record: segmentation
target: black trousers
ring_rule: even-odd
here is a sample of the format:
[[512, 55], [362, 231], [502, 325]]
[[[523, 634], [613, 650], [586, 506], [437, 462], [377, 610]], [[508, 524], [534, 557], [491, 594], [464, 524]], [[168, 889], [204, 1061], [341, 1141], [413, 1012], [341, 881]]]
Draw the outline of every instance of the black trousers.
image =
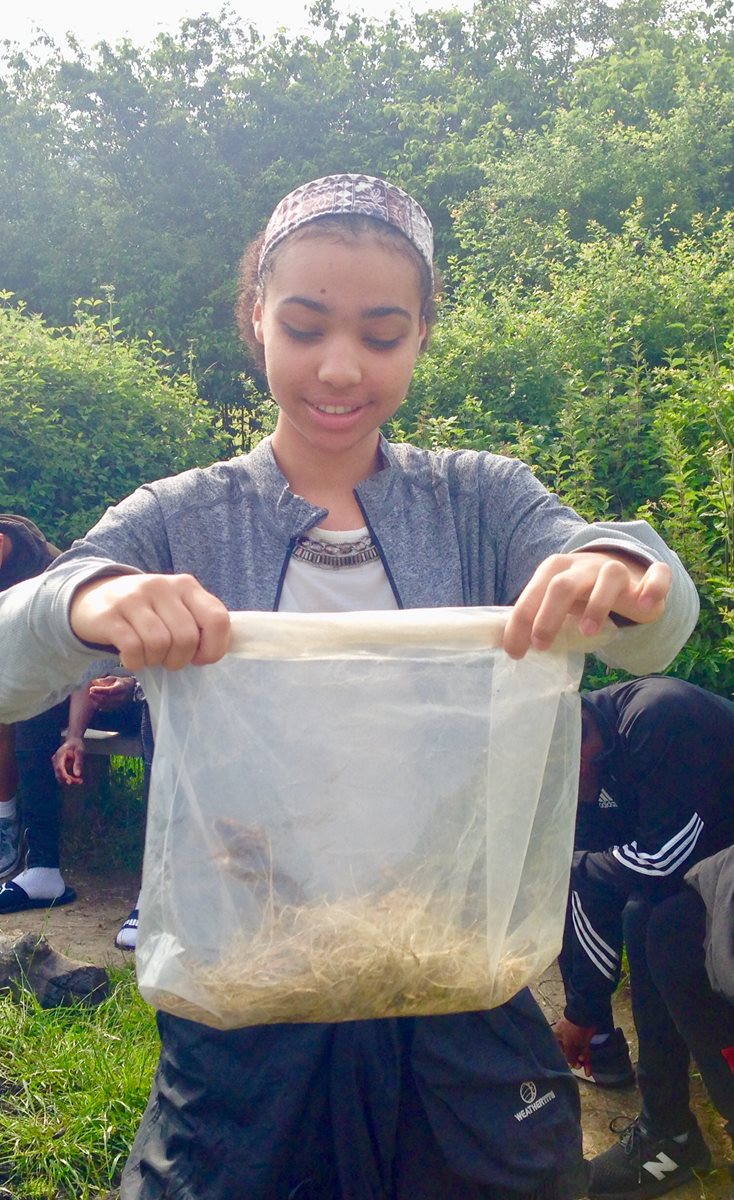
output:
[[614, 1027], [612, 1000], [620, 981], [623, 943], [623, 914], [627, 897], [608, 888], [572, 888], [568, 905], [562, 947], [558, 959], [566, 996], [565, 1016], [577, 1025], [588, 1027], [594, 1026], [600, 1033], [610, 1033]]
[[571, 1200], [586, 1194], [578, 1092], [545, 1018], [527, 991], [492, 1012], [321, 1025], [279, 1025], [220, 1031], [160, 1013], [161, 1056], [149, 1103], [122, 1178], [121, 1200]]
[[[678, 1125], [688, 1111], [688, 1050], [694, 1059], [713, 1104], [724, 1118], [729, 1135], [734, 1139], [734, 1006], [712, 990], [705, 969], [705, 908], [699, 894], [685, 886], [681, 892], [655, 907], [647, 919], [646, 950], [651, 985], [663, 1002], [672, 1026], [664, 1024], [648, 1047], [640, 1084], [647, 1113], [653, 1121], [661, 1121], [667, 1112]], [[646, 1011], [651, 1010], [643, 995]]]
[[68, 722], [69, 704], [68, 700], [32, 718], [18, 723], [15, 728], [15, 749], [18, 768], [20, 796], [28, 850], [26, 867], [60, 867], [61, 792], [50, 760], [61, 742], [61, 732]]

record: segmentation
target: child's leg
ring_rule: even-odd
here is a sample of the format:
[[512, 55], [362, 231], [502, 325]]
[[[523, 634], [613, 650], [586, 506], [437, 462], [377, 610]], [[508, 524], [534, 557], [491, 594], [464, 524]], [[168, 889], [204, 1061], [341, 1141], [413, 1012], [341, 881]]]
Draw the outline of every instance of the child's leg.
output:
[[14, 726], [0, 724], [0, 805], [14, 800], [16, 794], [18, 779], [15, 751], [15, 733]]
[[4, 886], [0, 895], [0, 913], [19, 911], [32, 907], [45, 907], [52, 903], [65, 903], [76, 898], [73, 889], [66, 887], [60, 871], [60, 837], [62, 802], [51, 759], [60, 742], [61, 731], [68, 719], [68, 702], [65, 702], [15, 726], [15, 745], [23, 823], [27, 844], [26, 867]]
[[22, 836], [16, 795], [18, 778], [15, 750], [15, 731], [13, 726], [0, 724], [0, 880], [15, 871], [19, 863], [22, 850]]
[[16, 752], [23, 809], [23, 818], [27, 830], [28, 850], [27, 866], [59, 867], [61, 808], [61, 793], [53, 771], [51, 759], [60, 742], [60, 733], [65, 724], [68, 706], [65, 702], [16, 725]]
[[643, 898], [629, 899], [624, 914], [624, 935], [630, 970], [630, 990], [633, 1015], [638, 1038], [637, 1082], [642, 1096], [641, 1121], [647, 1132], [657, 1137], [683, 1135], [693, 1122], [689, 1104], [689, 1053], [651, 973], [648, 957], [648, 925], [656, 907]]
[[734, 1007], [712, 990], [706, 973], [704, 942], [706, 923], [704, 902], [693, 889], [687, 888], [657, 907], [651, 916], [648, 928], [648, 958], [653, 979], [680, 1033], [694, 1058], [713, 1103], [726, 1121], [729, 1134], [734, 1138]]
[[399, 1077], [395, 1021], [347, 1023], [336, 1025], [287, 1025], [258, 1027], [222, 1032], [160, 1013], [161, 1054], [150, 1100], [123, 1175], [120, 1200], [144, 1200], [156, 1196], [180, 1195], [183, 1200], [279, 1200], [293, 1195], [298, 1200], [331, 1200], [343, 1194], [357, 1200], [388, 1196]]

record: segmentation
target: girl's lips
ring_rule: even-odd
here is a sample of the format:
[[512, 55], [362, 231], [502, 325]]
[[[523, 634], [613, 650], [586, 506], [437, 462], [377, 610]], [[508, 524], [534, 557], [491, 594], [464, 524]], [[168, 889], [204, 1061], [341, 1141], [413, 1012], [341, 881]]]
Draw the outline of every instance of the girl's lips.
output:
[[334, 400], [329, 401], [307, 401], [310, 407], [328, 415], [340, 415], [347, 414], [360, 410], [363, 406], [359, 404], [339, 402]]
[[358, 421], [366, 405], [360, 404], [340, 404], [333, 402], [321, 402], [307, 401], [307, 405], [314, 421], [326, 428], [345, 428]]

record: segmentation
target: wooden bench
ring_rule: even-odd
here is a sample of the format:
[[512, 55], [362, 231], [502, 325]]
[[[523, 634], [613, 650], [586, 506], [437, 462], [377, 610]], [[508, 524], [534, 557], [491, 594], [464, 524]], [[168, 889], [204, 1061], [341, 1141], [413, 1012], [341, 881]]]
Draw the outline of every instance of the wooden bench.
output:
[[111, 731], [88, 728], [84, 736], [84, 749], [86, 754], [108, 757], [112, 756], [143, 757], [142, 741], [139, 735], [130, 736]]

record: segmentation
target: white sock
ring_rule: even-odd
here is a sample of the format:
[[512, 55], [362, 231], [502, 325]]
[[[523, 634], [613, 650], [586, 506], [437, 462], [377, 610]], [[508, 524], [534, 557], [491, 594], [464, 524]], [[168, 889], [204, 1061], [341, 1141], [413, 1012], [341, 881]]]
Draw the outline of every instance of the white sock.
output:
[[0, 819], [14, 819], [17, 814], [17, 805], [16, 796], [12, 796], [9, 800], [0, 803]]
[[32, 867], [26, 869], [13, 878], [13, 882], [22, 887], [31, 899], [59, 899], [65, 891], [65, 884], [59, 868], [47, 867]]
[[[137, 937], [138, 932], [137, 927], [131, 928], [125, 928], [124, 923], [118, 932], [115, 940], [115, 944], [122, 949], [132, 950], [136, 949]], [[141, 893], [139, 892], [134, 908], [139, 910]]]
[[592, 1046], [597, 1045], [602, 1045], [606, 1043], [612, 1035], [609, 1033], [593, 1035], [591, 1039], [590, 1038], [590, 1043]]

